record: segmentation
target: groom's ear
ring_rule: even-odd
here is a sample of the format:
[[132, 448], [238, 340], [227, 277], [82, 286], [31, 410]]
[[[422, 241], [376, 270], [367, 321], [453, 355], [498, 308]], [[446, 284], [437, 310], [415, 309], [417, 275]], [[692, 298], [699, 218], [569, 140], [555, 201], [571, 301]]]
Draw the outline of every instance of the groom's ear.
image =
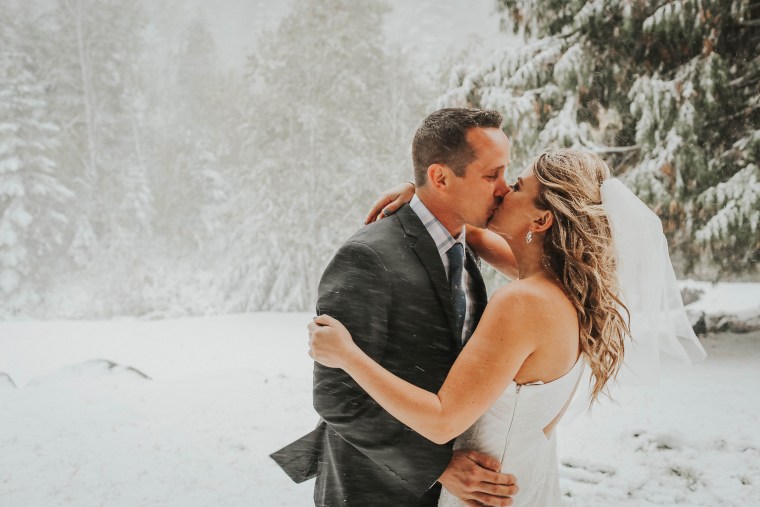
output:
[[550, 228], [553, 223], [554, 218], [552, 212], [548, 210], [544, 210], [540, 216], [535, 220], [535, 227], [532, 229], [536, 232], [545, 232]]
[[441, 164], [432, 164], [428, 167], [427, 174], [428, 180], [432, 185], [435, 189], [440, 189], [446, 185], [446, 178], [447, 174], [446, 167]]

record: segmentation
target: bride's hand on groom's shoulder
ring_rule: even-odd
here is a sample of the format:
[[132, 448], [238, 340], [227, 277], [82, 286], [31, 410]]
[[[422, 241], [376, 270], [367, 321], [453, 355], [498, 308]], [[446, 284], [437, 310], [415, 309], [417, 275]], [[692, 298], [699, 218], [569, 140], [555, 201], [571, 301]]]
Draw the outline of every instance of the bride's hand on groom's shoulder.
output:
[[346, 362], [350, 357], [351, 353], [358, 349], [353, 340], [351, 335], [344, 325], [336, 319], [327, 315], [320, 315], [312, 320], [307, 326], [309, 333], [309, 355], [317, 362], [325, 366], [333, 368], [344, 368]]
[[382, 192], [379, 197], [372, 206], [365, 220], [365, 224], [369, 224], [377, 220], [379, 220], [392, 214], [402, 206], [410, 201], [415, 193], [415, 185], [411, 182], [404, 182]]

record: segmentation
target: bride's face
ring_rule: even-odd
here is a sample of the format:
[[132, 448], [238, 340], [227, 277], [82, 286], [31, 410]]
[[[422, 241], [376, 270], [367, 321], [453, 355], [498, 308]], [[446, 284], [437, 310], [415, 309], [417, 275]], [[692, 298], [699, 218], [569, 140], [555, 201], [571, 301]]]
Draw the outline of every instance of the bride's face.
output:
[[517, 180], [510, 185], [508, 191], [499, 207], [498, 207], [488, 225], [488, 229], [500, 235], [509, 241], [516, 239], [524, 241], [531, 224], [545, 212], [535, 206], [539, 196], [540, 185], [533, 172], [532, 167], [528, 167], [518, 176]]

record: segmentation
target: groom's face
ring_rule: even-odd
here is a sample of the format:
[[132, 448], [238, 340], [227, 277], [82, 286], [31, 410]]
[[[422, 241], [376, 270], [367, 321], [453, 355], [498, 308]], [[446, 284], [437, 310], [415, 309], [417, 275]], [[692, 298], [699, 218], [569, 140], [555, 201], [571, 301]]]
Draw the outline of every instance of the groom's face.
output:
[[500, 128], [473, 128], [468, 131], [466, 136], [468, 143], [475, 153], [475, 158], [467, 167], [463, 177], [454, 177], [450, 188], [449, 201], [463, 222], [477, 227], [485, 228], [507, 191], [507, 186], [504, 175], [506, 168], [510, 162], [510, 144], [508, 138]]

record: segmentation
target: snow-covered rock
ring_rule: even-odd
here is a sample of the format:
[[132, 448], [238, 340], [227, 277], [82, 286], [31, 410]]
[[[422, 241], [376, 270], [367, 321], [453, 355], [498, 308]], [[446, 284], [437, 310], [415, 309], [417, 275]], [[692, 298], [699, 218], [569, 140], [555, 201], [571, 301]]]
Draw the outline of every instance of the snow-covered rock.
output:
[[760, 283], [714, 283], [689, 280], [680, 281], [681, 291], [687, 313], [697, 334], [714, 333], [746, 333], [760, 330]]
[[51, 374], [37, 377], [32, 379], [25, 387], [35, 387], [52, 386], [76, 382], [101, 381], [105, 380], [112, 381], [117, 381], [150, 380], [150, 377], [134, 367], [120, 365], [112, 361], [104, 359], [93, 359], [84, 362], [64, 367]]
[[4, 389], [11, 388], [15, 389], [17, 387], [16, 386], [11, 377], [7, 374], [3, 372], [0, 372], [0, 389]]

